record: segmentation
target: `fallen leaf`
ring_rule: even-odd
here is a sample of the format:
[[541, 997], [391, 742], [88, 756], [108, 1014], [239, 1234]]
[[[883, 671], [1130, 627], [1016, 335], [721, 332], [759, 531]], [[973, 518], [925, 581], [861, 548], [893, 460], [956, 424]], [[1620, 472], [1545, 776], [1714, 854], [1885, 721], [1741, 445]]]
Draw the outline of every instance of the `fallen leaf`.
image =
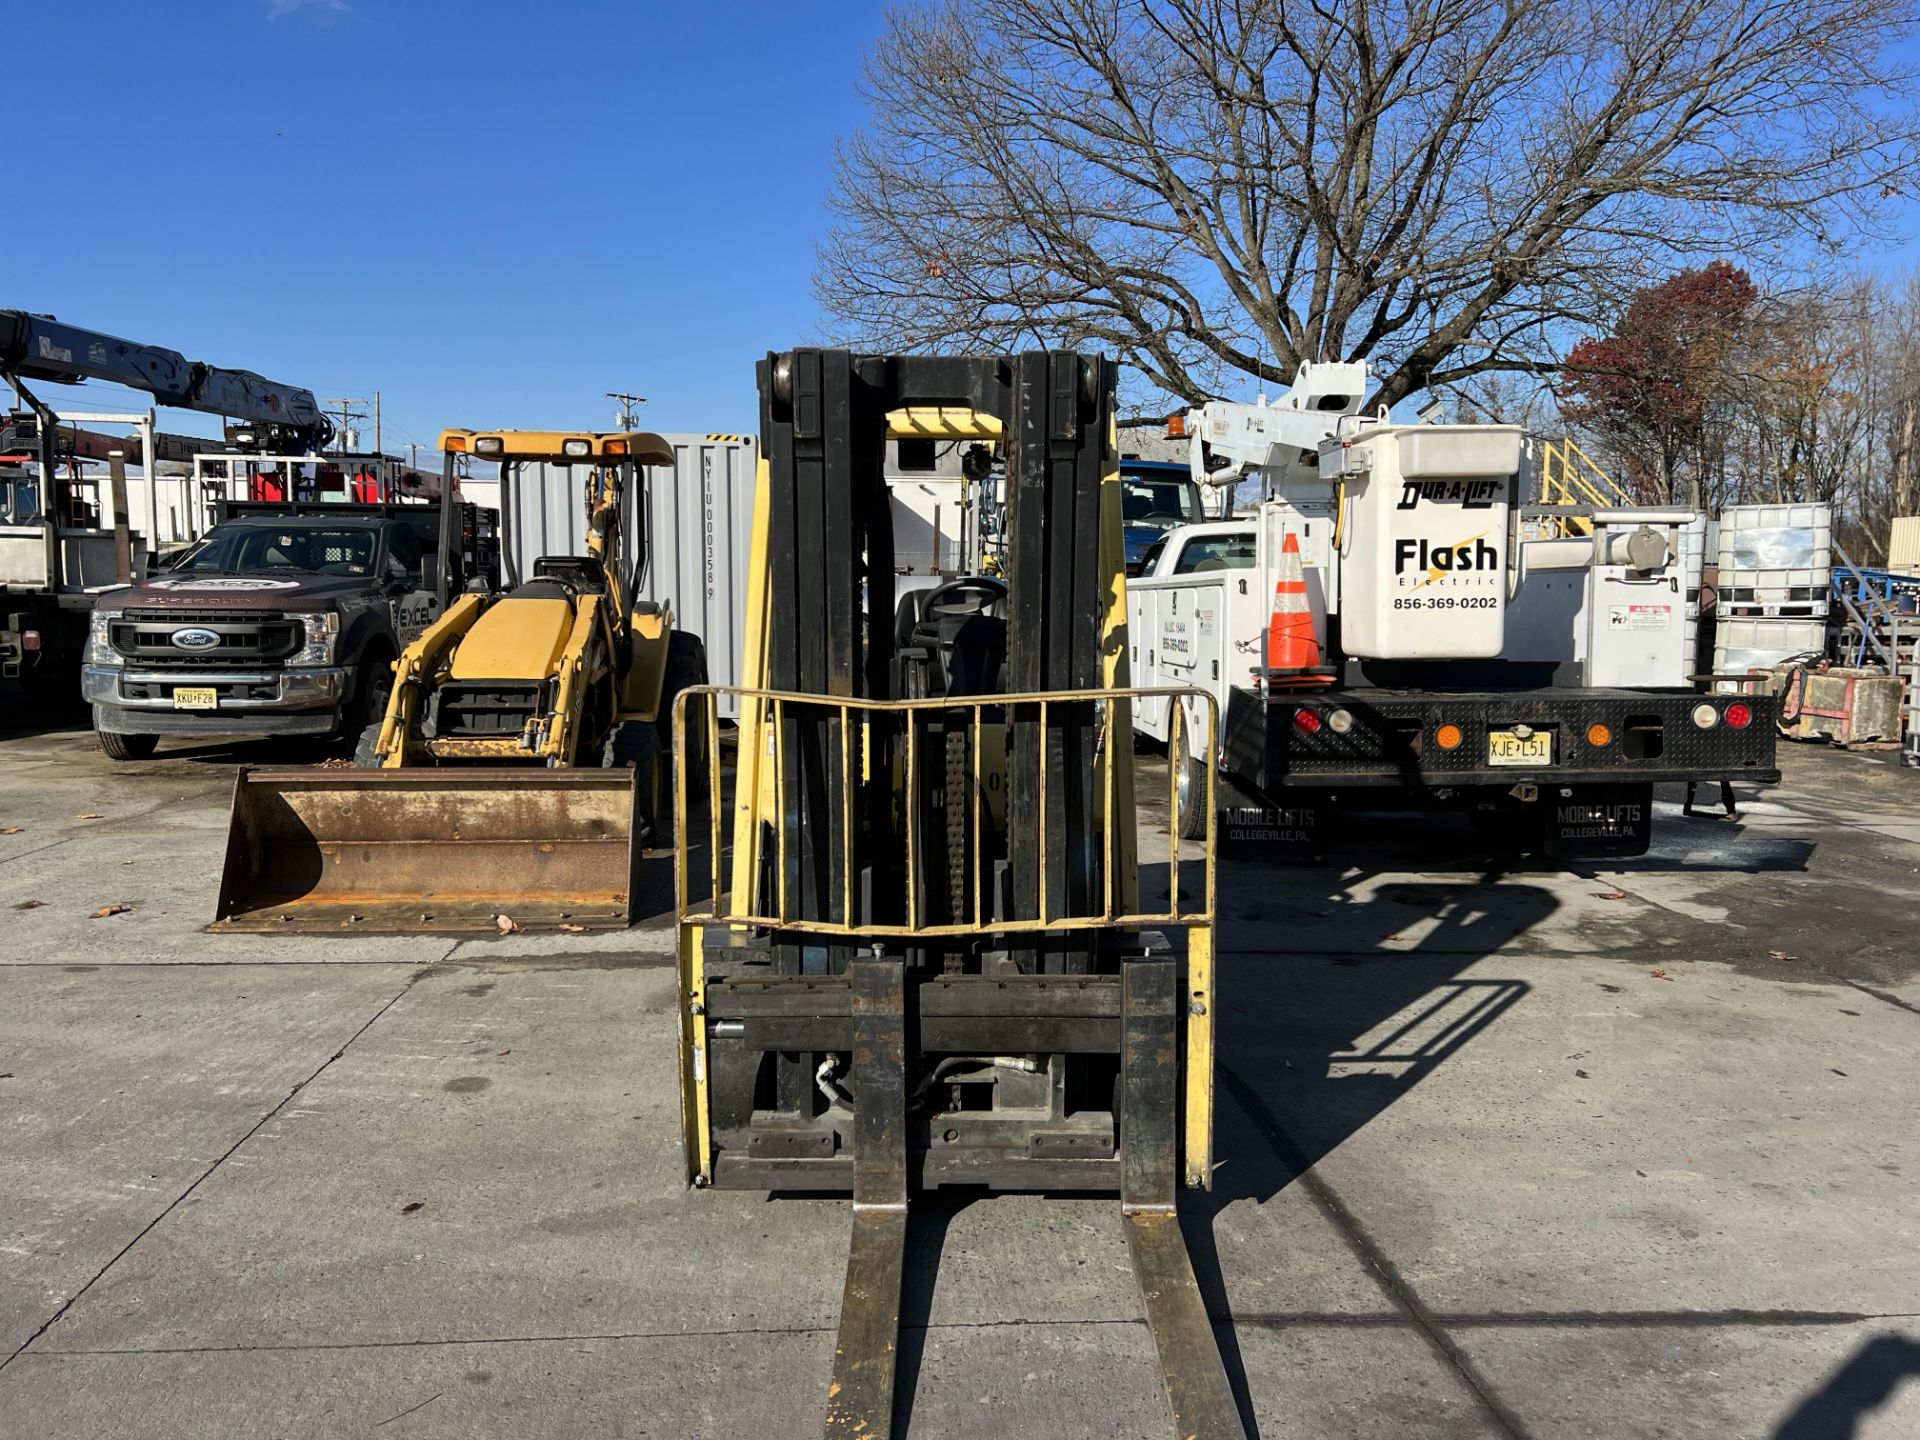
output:
[[1662, 969], [1657, 969], [1650, 972], [1652, 978], [1664, 980], [1671, 980], [1671, 977]]
[[1595, 898], [1606, 900], [1619, 900], [1627, 898], [1626, 892], [1616, 890], [1604, 892], [1592, 892]]
[[1576, 1069], [1574, 1072], [1577, 1078], [1585, 1079], [1590, 1078], [1588, 1073], [1583, 1069]]
[[132, 907], [126, 904], [114, 903], [100, 908], [93, 912], [90, 918], [105, 918], [130, 911]]
[[557, 928], [561, 931], [568, 933], [585, 933], [586, 927], [577, 924], [565, 923], [560, 923]]
[[22, 827], [13, 826], [0, 828], [0, 835], [13, 835], [23, 833]]
[[412, 1214], [424, 1208], [424, 1202], [417, 1201], [410, 1202], [402, 1207], [400, 1213], [405, 1214]]
[[507, 914], [501, 913], [494, 916], [497, 931], [504, 935], [522, 932], [523, 928]]
[[87, 820], [103, 818], [102, 814], [97, 812], [86, 812], [77, 816], [78, 819]]
[[1766, 953], [1772, 958], [1781, 961], [1796, 961], [1799, 957], [1784, 951], [1778, 950], [1770, 950]]
[[497, 1053], [499, 1057], [504, 1057], [510, 1055], [512, 1052], [511, 1048]]
[[36, 899], [29, 899], [18, 903], [13, 907], [17, 910], [30, 910], [44, 907], [46, 902]]

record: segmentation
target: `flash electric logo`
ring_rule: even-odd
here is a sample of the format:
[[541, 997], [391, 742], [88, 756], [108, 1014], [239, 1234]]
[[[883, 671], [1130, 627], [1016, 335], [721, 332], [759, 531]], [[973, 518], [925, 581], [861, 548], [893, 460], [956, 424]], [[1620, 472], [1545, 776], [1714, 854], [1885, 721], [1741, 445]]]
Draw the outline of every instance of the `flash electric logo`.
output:
[[1499, 550], [1481, 535], [1450, 545], [1433, 545], [1426, 539], [1401, 538], [1396, 540], [1394, 564], [1396, 577], [1410, 570], [1424, 570], [1428, 573], [1415, 589], [1452, 575], [1493, 572], [1501, 565]]

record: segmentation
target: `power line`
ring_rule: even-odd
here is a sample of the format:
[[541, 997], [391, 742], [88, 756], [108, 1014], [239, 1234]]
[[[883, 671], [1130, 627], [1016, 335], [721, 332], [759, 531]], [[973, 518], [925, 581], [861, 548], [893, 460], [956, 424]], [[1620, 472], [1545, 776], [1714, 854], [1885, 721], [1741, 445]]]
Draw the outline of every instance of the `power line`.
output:
[[616, 400], [620, 406], [617, 416], [617, 423], [622, 431], [631, 431], [636, 428], [638, 416], [638, 406], [646, 404], [646, 397], [624, 392], [605, 392], [608, 398]]
[[350, 408], [357, 405], [362, 407], [368, 403], [364, 397], [335, 397], [320, 400], [322, 407], [338, 413], [339, 419], [339, 448], [343, 451], [348, 449], [348, 433], [352, 428], [352, 421], [368, 419], [368, 411]]

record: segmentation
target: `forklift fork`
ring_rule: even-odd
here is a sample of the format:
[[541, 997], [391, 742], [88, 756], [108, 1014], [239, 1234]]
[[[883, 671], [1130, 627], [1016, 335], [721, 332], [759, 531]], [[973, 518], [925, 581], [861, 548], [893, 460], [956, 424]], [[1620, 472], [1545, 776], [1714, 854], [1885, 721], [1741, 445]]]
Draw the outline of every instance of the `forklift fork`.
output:
[[876, 955], [848, 963], [853, 1021], [854, 1130], [856, 1138], [852, 1232], [824, 1433], [828, 1437], [885, 1440], [891, 1429], [908, 1206], [906, 1134], [904, 963]]
[[[1235, 1440], [1245, 1434], [1190, 1259], [1176, 1208], [1180, 990], [1175, 961], [1162, 947], [1122, 962], [1122, 1112], [1120, 1118], [1121, 1210], [1133, 1271], [1156, 1348], [1175, 1434], [1197, 1440]], [[906, 1020], [902, 963], [877, 956], [851, 960], [855, 1152], [853, 1217], [841, 1312], [824, 1429], [827, 1440], [887, 1440], [892, 1434], [902, 1280], [908, 1224], [908, 1178], [905, 1123]]]

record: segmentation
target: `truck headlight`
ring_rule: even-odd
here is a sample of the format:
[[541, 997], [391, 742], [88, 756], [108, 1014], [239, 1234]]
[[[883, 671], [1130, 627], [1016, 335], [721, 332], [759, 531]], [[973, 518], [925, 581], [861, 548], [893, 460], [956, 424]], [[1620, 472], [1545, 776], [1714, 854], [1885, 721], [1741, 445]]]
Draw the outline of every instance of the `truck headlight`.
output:
[[109, 612], [103, 612], [96, 608], [90, 615], [90, 625], [84, 663], [97, 666], [124, 666], [125, 660], [111, 645], [108, 628], [115, 614]]
[[331, 665], [340, 626], [338, 613], [306, 613], [301, 617], [305, 627], [305, 644], [288, 662], [289, 666], [301, 668], [317, 668]]

